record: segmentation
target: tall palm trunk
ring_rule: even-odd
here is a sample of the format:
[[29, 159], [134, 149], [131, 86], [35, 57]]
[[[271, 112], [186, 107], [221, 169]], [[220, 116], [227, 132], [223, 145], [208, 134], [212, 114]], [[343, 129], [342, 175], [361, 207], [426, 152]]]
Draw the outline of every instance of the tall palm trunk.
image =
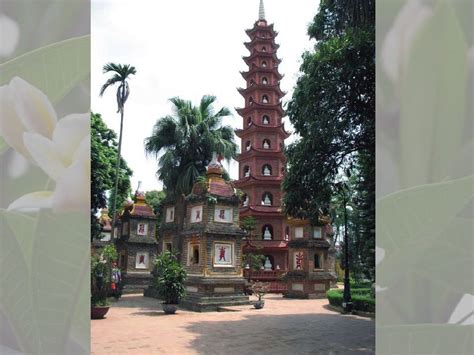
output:
[[[116, 174], [114, 194], [112, 204], [112, 239], [114, 239], [118, 236], [115, 235], [116, 211], [116, 205], [118, 190], [119, 175], [121, 159], [122, 134], [123, 130], [124, 110], [124, 104], [121, 108], [121, 115], [119, 135], [118, 150], [116, 166]], [[125, 90], [122, 90], [121, 95], [122, 102], [123, 103]]]

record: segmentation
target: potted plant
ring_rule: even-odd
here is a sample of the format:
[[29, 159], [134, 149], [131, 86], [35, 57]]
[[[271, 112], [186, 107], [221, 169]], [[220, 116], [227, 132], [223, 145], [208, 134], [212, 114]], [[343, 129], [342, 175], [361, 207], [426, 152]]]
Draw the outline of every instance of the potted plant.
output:
[[93, 255], [91, 259], [91, 319], [103, 319], [109, 310], [108, 294], [110, 290], [111, 281], [112, 281], [111, 277], [112, 263], [117, 259], [117, 253], [115, 247], [112, 245], [107, 245], [103, 250], [100, 255]]
[[186, 272], [183, 266], [178, 261], [176, 255], [169, 251], [165, 251], [155, 259], [154, 281], [155, 287], [158, 293], [159, 298], [163, 300], [163, 309], [166, 314], [174, 314], [180, 301], [185, 296], [185, 288], [184, 284], [186, 277]]
[[259, 300], [255, 301], [254, 306], [256, 309], [260, 309], [264, 307], [264, 298], [263, 300], [264, 295], [268, 292], [269, 288], [269, 284], [258, 281], [259, 282], [252, 282], [251, 287], [252, 293], [256, 295], [258, 299]]

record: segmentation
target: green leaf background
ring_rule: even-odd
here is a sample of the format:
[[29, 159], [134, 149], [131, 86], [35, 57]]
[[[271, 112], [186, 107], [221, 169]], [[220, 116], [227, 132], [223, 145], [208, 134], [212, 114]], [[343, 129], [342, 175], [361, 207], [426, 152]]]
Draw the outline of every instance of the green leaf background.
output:
[[[41, 354], [89, 353], [90, 334], [89, 261], [90, 256], [89, 215], [56, 215], [46, 210], [39, 213], [23, 214], [0, 210], [0, 310], [8, 321], [6, 325], [16, 338], [9, 346], [24, 353]], [[58, 103], [75, 87], [88, 79], [90, 72], [90, 35], [66, 40], [38, 49], [0, 65], [0, 85], [8, 84], [12, 77], [19, 76], [43, 91], [53, 103]], [[29, 173], [47, 184], [47, 176], [36, 170]], [[0, 154], [9, 149], [0, 138]], [[2, 181], [2, 188], [8, 184], [15, 184], [15, 181]]]
[[[394, 193], [379, 198], [377, 202], [377, 246], [385, 250], [385, 257], [377, 267], [377, 284], [387, 289], [377, 294], [377, 354], [473, 354], [472, 326], [446, 324], [463, 294], [474, 294], [474, 271], [472, 258], [474, 221], [472, 217], [474, 182], [472, 167], [472, 155], [466, 153], [472, 145], [472, 135], [466, 134], [467, 118], [472, 119], [472, 114], [465, 114], [470, 99], [467, 92], [469, 76], [467, 54], [472, 38], [472, 15], [474, 11], [473, 2], [433, 0], [419, 3], [433, 10], [433, 14], [418, 31], [410, 48], [406, 70], [396, 83], [388, 82], [378, 57], [377, 98], [378, 120], [377, 141], [391, 154], [399, 180], [390, 180], [386, 171], [377, 170], [377, 184], [384, 184], [384, 179], [400, 182]], [[406, 2], [383, 0], [377, 3], [377, 32], [379, 49], [386, 33], [393, 24], [393, 14]], [[470, 13], [471, 27], [466, 26], [466, 15]]]

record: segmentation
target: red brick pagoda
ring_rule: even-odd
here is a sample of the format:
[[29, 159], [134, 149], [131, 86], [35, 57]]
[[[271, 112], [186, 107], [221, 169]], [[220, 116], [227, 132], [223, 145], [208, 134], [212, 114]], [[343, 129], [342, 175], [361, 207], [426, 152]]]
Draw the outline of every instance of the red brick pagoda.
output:
[[243, 129], [236, 130], [236, 134], [241, 140], [242, 150], [237, 159], [239, 163], [239, 178], [234, 184], [246, 194], [240, 209], [240, 219], [251, 216], [257, 220], [254, 236], [244, 244], [243, 253], [264, 254], [265, 258], [258, 271], [248, 269], [244, 271], [247, 279], [271, 281], [272, 291], [284, 291], [285, 285], [279, 282], [280, 276], [288, 270], [288, 242], [289, 229], [286, 223], [286, 217], [282, 210], [282, 196], [281, 185], [285, 168], [285, 158], [282, 150], [285, 139], [289, 137], [289, 133], [285, 131], [282, 121], [285, 113], [282, 107], [281, 99], [286, 94], [279, 88], [282, 77], [277, 68], [281, 60], [276, 56], [279, 45], [274, 42], [277, 35], [273, 28], [273, 24], [268, 24], [265, 18], [263, 1], [261, 0], [259, 16], [252, 29], [245, 30], [251, 41], [244, 43], [250, 52], [249, 56], [243, 58], [249, 69], [241, 73], [246, 82], [246, 87], [237, 89], [245, 100], [245, 107], [236, 110], [243, 120]]

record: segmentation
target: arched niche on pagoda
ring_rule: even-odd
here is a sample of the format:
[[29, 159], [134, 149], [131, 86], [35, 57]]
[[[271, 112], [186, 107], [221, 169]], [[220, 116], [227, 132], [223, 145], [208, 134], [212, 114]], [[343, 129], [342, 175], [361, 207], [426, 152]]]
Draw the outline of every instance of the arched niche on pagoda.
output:
[[262, 124], [265, 125], [269, 125], [270, 123], [270, 117], [267, 115], [263, 115], [262, 118]]
[[250, 167], [247, 165], [245, 165], [242, 172], [243, 177], [249, 177], [250, 175]]
[[269, 96], [265, 94], [263, 95], [262, 96], [261, 102], [264, 104], [266, 104], [270, 103], [269, 98]]
[[264, 85], [268, 85], [268, 78], [264, 76], [265, 77], [262, 77], [261, 83]]
[[264, 192], [262, 196], [261, 204], [264, 206], [272, 206], [273, 204], [273, 195], [269, 192]]
[[271, 143], [269, 139], [265, 138], [264, 140], [263, 138], [262, 144], [262, 148], [265, 149], [271, 149]]
[[248, 207], [250, 202], [250, 198], [249, 198], [248, 194], [244, 194], [243, 196], [242, 203], [242, 207]]
[[272, 240], [274, 239], [273, 226], [270, 224], [264, 224], [266, 225], [262, 226], [261, 233], [262, 231], [261, 235], [263, 240]]
[[250, 151], [251, 147], [251, 142], [249, 139], [247, 142], [246, 140], [245, 147], [245, 151]]
[[250, 126], [252, 123], [252, 117], [248, 117], [247, 120], [247, 126]]
[[265, 176], [271, 176], [272, 174], [272, 169], [271, 165], [267, 164], [264, 164], [262, 167], [262, 175]]

